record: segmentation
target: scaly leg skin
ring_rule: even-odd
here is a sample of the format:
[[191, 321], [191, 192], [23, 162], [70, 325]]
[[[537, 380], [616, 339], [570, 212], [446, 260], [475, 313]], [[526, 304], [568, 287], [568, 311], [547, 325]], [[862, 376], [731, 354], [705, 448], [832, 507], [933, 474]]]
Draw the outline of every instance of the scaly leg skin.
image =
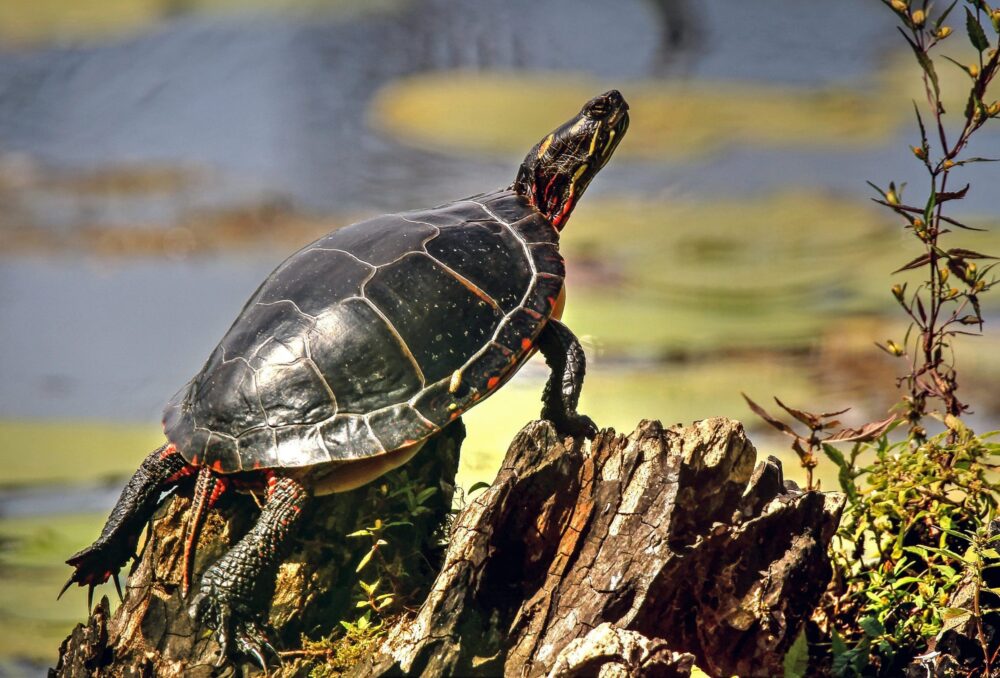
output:
[[90, 587], [89, 593], [92, 597], [94, 587], [114, 576], [117, 584], [117, 574], [132, 555], [144, 527], [157, 506], [161, 493], [180, 478], [190, 473], [194, 470], [172, 445], [166, 444], [148, 455], [124, 488], [99, 537], [93, 544], [65, 561], [76, 569], [62, 590], [60, 596], [74, 583]]
[[595, 438], [598, 428], [590, 418], [576, 412], [586, 370], [586, 358], [580, 343], [568, 327], [556, 319], [550, 319], [539, 336], [538, 346], [551, 370], [551, 374], [543, 393], [542, 417], [552, 422], [560, 434], [577, 436], [582, 435], [590, 439]]
[[202, 576], [199, 591], [190, 605], [189, 613], [214, 631], [223, 651], [218, 665], [223, 664], [232, 648], [255, 660], [266, 670], [265, 649], [278, 656], [266, 637], [266, 614], [256, 604], [259, 582], [273, 581], [277, 566], [309, 500], [309, 491], [292, 478], [272, 476], [269, 482], [267, 500], [257, 522], [246, 535]]

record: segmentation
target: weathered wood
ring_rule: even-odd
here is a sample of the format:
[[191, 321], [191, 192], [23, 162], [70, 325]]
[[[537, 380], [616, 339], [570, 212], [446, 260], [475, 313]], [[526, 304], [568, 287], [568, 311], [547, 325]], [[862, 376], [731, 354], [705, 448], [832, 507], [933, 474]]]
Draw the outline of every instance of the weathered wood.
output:
[[[831, 575], [827, 549], [843, 506], [842, 496], [786, 488], [777, 459], [755, 463], [756, 453], [737, 421], [714, 419], [668, 428], [646, 420], [627, 438], [607, 429], [592, 443], [558, 436], [548, 422], [531, 422], [515, 437], [494, 484], [474, 499], [454, 520], [446, 553], [435, 556], [429, 538], [420, 548], [431, 554], [415, 613], [391, 627], [379, 651], [349, 670], [354, 677], [395, 675], [610, 676], [687, 676], [694, 663], [711, 675], [780, 675], [783, 656], [814, 608]], [[130, 580], [125, 604], [111, 616], [104, 605], [63, 644], [60, 675], [226, 675], [236, 667], [213, 668], [216, 648], [203, 629], [194, 628], [179, 597], [179, 531], [188, 500], [181, 495], [163, 509], [145, 553]], [[278, 579], [271, 618], [287, 648], [302, 633], [324, 636], [348, 613], [353, 568], [366, 545], [344, 549], [342, 536], [365, 522], [356, 508], [373, 488], [362, 488], [356, 498], [336, 496], [315, 515]], [[452, 431], [438, 450], [424, 450], [408, 467], [411, 477], [444, 479], [440, 498], [448, 500], [461, 436]], [[201, 571], [245, 528], [251, 512], [242, 504], [214, 516], [207, 529], [196, 570]], [[279, 673], [304, 676], [305, 664], [291, 664]], [[433, 519], [442, 522], [447, 505], [440, 504]]]
[[[513, 442], [496, 482], [458, 517], [442, 571], [415, 619], [392, 630], [379, 656], [354, 668], [353, 676], [404, 674], [427, 676], [463, 675], [574, 676], [580, 641], [604, 624], [664, 643], [659, 651], [690, 652], [702, 669], [714, 675], [780, 675], [782, 657], [814, 607], [831, 575], [826, 551], [844, 502], [841, 497], [785, 488], [778, 461], [771, 458], [754, 469], [755, 451], [737, 422], [713, 418], [688, 427], [663, 428], [657, 421], [645, 421], [628, 438], [603, 431], [588, 449], [578, 441], [560, 439], [548, 423], [533, 422]], [[661, 675], [651, 668], [638, 674]]]

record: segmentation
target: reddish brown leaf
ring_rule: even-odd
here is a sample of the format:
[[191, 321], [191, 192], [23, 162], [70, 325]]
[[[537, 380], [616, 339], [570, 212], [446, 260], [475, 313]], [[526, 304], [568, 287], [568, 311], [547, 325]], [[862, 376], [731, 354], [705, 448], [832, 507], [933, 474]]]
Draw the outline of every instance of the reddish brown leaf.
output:
[[825, 439], [824, 442], [869, 442], [879, 437], [889, 430], [897, 420], [896, 414], [882, 421], [868, 423], [858, 429], [845, 429]]
[[961, 190], [953, 192], [938, 192], [936, 195], [936, 202], [939, 204], [950, 200], [961, 199], [965, 197], [970, 187], [968, 183]]
[[892, 272], [897, 273], [907, 270], [910, 270], [922, 266], [930, 261], [930, 253], [925, 253], [912, 260], [902, 267]]
[[950, 256], [956, 257], [960, 257], [968, 259], [997, 259], [997, 257], [981, 253], [971, 250], [963, 248], [954, 248], [947, 250], [947, 251]]
[[820, 415], [814, 414], [785, 405], [781, 400], [775, 397], [775, 402], [783, 409], [796, 419], [813, 429], [821, 426]]
[[799, 437], [790, 426], [772, 416], [748, 397], [745, 393], [741, 393], [748, 405], [754, 413], [775, 428], [780, 431], [795, 438]]

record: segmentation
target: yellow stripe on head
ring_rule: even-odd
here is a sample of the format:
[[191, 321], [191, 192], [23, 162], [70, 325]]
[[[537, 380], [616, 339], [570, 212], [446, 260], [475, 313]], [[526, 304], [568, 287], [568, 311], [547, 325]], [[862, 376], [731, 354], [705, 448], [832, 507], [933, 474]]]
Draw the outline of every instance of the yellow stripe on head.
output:
[[537, 157], [541, 158], [549, 147], [554, 139], [554, 135], [551, 134], [545, 138], [540, 145], [537, 153]]
[[590, 146], [588, 152], [588, 157], [593, 157], [594, 152], [601, 128], [601, 124], [599, 123], [592, 136]]

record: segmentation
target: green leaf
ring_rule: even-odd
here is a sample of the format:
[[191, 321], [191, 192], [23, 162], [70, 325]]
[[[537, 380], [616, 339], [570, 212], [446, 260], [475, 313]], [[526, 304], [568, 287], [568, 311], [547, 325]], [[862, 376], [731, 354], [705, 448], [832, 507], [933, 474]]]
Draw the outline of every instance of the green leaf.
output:
[[948, 620], [959, 619], [963, 617], [971, 617], [972, 612], [963, 608], [953, 607], [946, 607], [941, 609], [940, 610], [940, 614], [943, 620]]
[[936, 200], [937, 194], [933, 189], [928, 196], [928, 201], [925, 207], [923, 217], [925, 224], [931, 224], [933, 212], [937, 204]]
[[940, 101], [940, 87], [937, 75], [932, 61], [925, 51], [921, 48], [900, 28], [900, 32], [911, 47], [922, 69], [923, 69], [931, 83], [934, 91], [936, 100]]
[[852, 504], [856, 501], [858, 495], [851, 466], [846, 460], [843, 454], [836, 448], [831, 445], [825, 443], [821, 446], [824, 452], [838, 467], [838, 481], [842, 491], [846, 494]]
[[355, 572], [360, 572], [371, 560], [375, 552], [374, 548], [364, 555], [356, 569]]
[[944, 12], [942, 12], [935, 23], [935, 27], [939, 27], [943, 24], [947, 17], [956, 5], [959, 0], [954, 0]]
[[884, 631], [884, 626], [874, 617], [868, 616], [859, 620], [859, 625], [868, 637], [875, 638], [881, 635]]
[[490, 487], [490, 483], [480, 481], [480, 482], [475, 483], [471, 486], [467, 492], [467, 494], [471, 494], [479, 490], [488, 488]]
[[415, 502], [420, 505], [438, 491], [436, 487], [428, 487], [423, 490], [416, 495]]
[[369, 603], [368, 601], [364, 600], [360, 601], [357, 601], [355, 607], [357, 609], [361, 608], [368, 607]]
[[362, 529], [351, 533], [345, 536], [351, 538], [355, 537], [368, 536], [372, 536], [372, 532], [367, 529]]
[[832, 652], [835, 657], [845, 654], [848, 649], [844, 640], [836, 630], [833, 630], [831, 641], [832, 641]]
[[805, 631], [804, 626], [783, 658], [783, 674], [784, 678], [805, 678], [807, 675], [809, 660], [809, 649]]
[[970, 41], [975, 48], [981, 53], [989, 48], [989, 43], [982, 26], [970, 10], [966, 6], [966, 27]]

